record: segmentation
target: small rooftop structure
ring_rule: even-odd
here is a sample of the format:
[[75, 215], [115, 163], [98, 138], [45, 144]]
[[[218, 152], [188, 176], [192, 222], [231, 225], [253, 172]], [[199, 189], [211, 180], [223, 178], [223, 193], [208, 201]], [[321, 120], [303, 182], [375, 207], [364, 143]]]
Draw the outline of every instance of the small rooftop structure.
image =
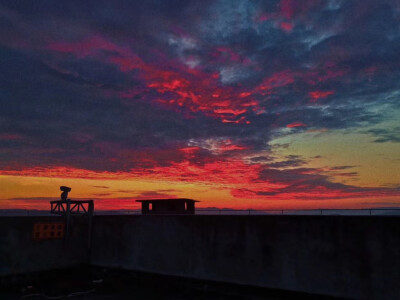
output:
[[195, 202], [200, 202], [192, 199], [182, 198], [175, 199], [157, 199], [135, 200], [142, 203], [142, 214], [188, 214], [193, 215], [195, 212]]

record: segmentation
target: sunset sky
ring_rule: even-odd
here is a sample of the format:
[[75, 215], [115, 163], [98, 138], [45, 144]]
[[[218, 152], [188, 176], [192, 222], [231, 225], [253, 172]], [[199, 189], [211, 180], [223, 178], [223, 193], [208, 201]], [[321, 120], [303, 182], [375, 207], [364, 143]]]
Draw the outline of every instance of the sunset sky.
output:
[[133, 199], [185, 197], [200, 200], [199, 207], [270, 209], [396, 207], [400, 202], [400, 2], [380, 0], [308, 0], [252, 1], [246, 0], [134, 1], [130, 0], [76, 1], [6, 1], [0, 3], [0, 87], [0, 208], [49, 208], [48, 200], [59, 198], [59, 185], [71, 186], [71, 199], [95, 199], [95, 209], [138, 208]]

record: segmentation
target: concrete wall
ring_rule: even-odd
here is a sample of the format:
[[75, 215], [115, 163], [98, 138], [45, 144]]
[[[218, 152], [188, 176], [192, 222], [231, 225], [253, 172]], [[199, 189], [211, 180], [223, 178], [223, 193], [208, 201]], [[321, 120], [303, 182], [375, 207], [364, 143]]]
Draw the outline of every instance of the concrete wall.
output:
[[[400, 299], [400, 217], [311, 216], [94, 216], [91, 261], [93, 265], [126, 269], [225, 282], [359, 299]], [[89, 262], [87, 245], [88, 225], [85, 218], [75, 217], [71, 229], [71, 237], [67, 240], [50, 240], [36, 241], [32, 239], [33, 223], [60, 220], [60, 217], [2, 217], [0, 221], [0, 276], [61, 268]]]
[[400, 219], [395, 217], [294, 216], [95, 216], [94, 221], [92, 264], [97, 265], [219, 281], [359, 299], [400, 299], [399, 285], [400, 279]]
[[70, 239], [36, 240], [33, 239], [33, 224], [39, 222], [44, 223], [49, 222], [62, 221], [62, 217], [0, 217], [0, 276], [6, 276], [54, 269], [66, 267], [88, 261], [88, 249], [87, 244], [88, 228], [86, 220], [81, 218], [74, 218], [71, 228], [71, 232]]

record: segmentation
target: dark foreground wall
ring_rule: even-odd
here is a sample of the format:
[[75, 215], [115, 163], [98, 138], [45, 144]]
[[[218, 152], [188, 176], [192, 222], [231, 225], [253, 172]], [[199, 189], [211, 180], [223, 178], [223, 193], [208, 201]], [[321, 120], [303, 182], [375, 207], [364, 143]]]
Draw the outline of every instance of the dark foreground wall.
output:
[[71, 228], [71, 235], [68, 240], [32, 240], [33, 223], [61, 220], [57, 217], [0, 217], [0, 276], [11, 275], [67, 267], [77, 264], [90, 262], [96, 266], [115, 267], [131, 270], [272, 288], [359, 299], [400, 299], [400, 217], [313, 216], [94, 216], [91, 258], [87, 249], [88, 225], [85, 218], [75, 218]]
[[69, 239], [33, 240], [33, 227], [35, 223], [63, 222], [61, 217], [0, 217], [0, 276], [6, 276], [41, 271], [49, 270], [57, 268], [63, 268], [88, 261], [88, 249], [87, 245], [88, 225], [85, 219], [79, 218], [75, 218], [71, 227], [71, 234]]
[[102, 266], [121, 268], [226, 282], [360, 299], [400, 299], [400, 290], [398, 286], [400, 279], [400, 218], [392, 217], [314, 216], [96, 216], [94, 222], [92, 264]]

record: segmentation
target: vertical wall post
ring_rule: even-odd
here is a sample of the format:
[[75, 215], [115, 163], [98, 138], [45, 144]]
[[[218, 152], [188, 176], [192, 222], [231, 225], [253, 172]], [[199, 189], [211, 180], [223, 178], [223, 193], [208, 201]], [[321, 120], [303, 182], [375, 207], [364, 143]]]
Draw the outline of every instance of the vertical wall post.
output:
[[69, 202], [72, 200], [68, 199], [66, 201], [66, 237], [68, 240], [70, 228], [70, 207], [71, 203]]
[[87, 210], [88, 216], [88, 258], [90, 264], [91, 255], [92, 241], [92, 226], [94, 210], [94, 204], [93, 200], [90, 200], [88, 203], [88, 212]]

